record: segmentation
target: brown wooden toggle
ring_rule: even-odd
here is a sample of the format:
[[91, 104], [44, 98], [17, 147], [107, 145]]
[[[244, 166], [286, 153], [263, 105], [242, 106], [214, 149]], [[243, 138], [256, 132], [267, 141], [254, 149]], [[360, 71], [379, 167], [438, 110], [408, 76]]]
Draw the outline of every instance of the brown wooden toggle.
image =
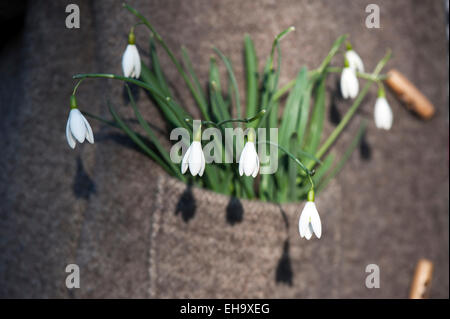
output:
[[413, 84], [402, 74], [396, 69], [392, 69], [387, 73], [387, 77], [385, 81], [387, 85], [396, 95], [401, 101], [405, 103], [408, 108], [416, 113], [424, 119], [429, 119], [433, 116], [435, 112], [435, 108], [431, 102], [421, 93], [417, 87]]
[[410, 299], [425, 299], [429, 297], [430, 290], [432, 277], [433, 267], [433, 263], [426, 259], [420, 259], [416, 267], [416, 269], [411, 287], [410, 294]]

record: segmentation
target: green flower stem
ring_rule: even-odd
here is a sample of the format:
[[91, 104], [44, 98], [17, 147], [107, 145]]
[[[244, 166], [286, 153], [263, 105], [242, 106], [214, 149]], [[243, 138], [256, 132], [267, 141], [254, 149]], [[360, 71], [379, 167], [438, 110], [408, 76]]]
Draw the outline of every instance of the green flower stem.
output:
[[[289, 82], [278, 90], [274, 95], [273, 99], [276, 101], [279, 99], [289, 91], [295, 84], [295, 79]], [[357, 72], [356, 75], [361, 78], [366, 80], [379, 82], [386, 79], [388, 75], [379, 75], [375, 77], [371, 74], [362, 72]], [[337, 67], [329, 67], [324, 70], [327, 72], [334, 73], [338, 73], [342, 72], [343, 68]], [[308, 72], [308, 76], [311, 77], [320, 73], [320, 72], [319, 68], [318, 68]]]
[[[162, 160], [158, 157], [146, 146], [135, 132], [130, 130], [125, 126], [124, 122], [120, 120], [116, 121], [110, 121], [103, 118], [94, 114], [82, 110], [82, 114], [106, 124], [110, 126], [115, 128], [122, 129], [142, 150], [145, 153], [157, 162], [163, 168], [168, 172], [173, 172], [168, 165]], [[109, 103], [107, 107], [110, 107]]]
[[[329, 148], [335, 141], [340, 134], [346, 126], [357, 110], [368, 91], [371, 85], [374, 80], [370, 79], [366, 84], [355, 100], [351, 107], [344, 116], [341, 121], [321, 147], [317, 152], [315, 156], [319, 159], [326, 153]], [[372, 74], [373, 78], [376, 78], [391, 56], [390, 49], [382, 60], [378, 63], [373, 73]], [[313, 167], [313, 162], [309, 167]]]
[[279, 42], [284, 37], [289, 33], [293, 31], [295, 31], [295, 27], [292, 26], [284, 30], [279, 34], [276, 36], [273, 42], [271, 50], [270, 59], [270, 70], [273, 70], [273, 61], [275, 50]]
[[139, 22], [135, 24], [131, 27], [130, 32], [130, 33], [134, 33], [135, 28], [140, 25], [144, 25], [144, 24], [143, 22]]
[[284, 147], [276, 143], [270, 141], [266, 141], [264, 142], [277, 147], [287, 155], [299, 165], [301, 169], [305, 172], [307, 176], [309, 176], [310, 181], [313, 187], [313, 183], [311, 177], [313, 175], [314, 175], [313, 171], [309, 170], [303, 163], [290, 152]]
[[255, 141], [256, 136], [255, 131], [253, 128], [249, 128], [248, 130], [248, 134], [247, 138], [248, 142], [250, 142], [254, 143]]
[[347, 40], [346, 43], [346, 51], [349, 51], [353, 49], [352, 45], [351, 45], [350, 41]]
[[358, 145], [362, 137], [366, 130], [367, 122], [364, 118], [356, 135], [350, 145], [347, 149], [343, 155], [341, 159], [333, 169], [321, 180], [320, 181], [317, 190], [319, 192], [323, 190], [328, 184], [342, 169], [352, 154], [354, 150]]
[[314, 202], [315, 198], [314, 187], [312, 180], [309, 181], [312, 183], [312, 186], [307, 195], [307, 201], [312, 202]]
[[383, 98], [385, 97], [385, 93], [384, 86], [382, 82], [383, 81], [378, 81], [378, 97], [383, 97]]
[[197, 126], [194, 126], [193, 131], [194, 131], [193, 134], [193, 141], [201, 142], [202, 136], [201, 125]]
[[345, 41], [348, 36], [347, 34], [340, 36], [334, 43], [331, 49], [328, 54], [325, 58], [322, 63], [317, 70], [318, 70], [318, 73], [323, 73], [328, 66], [332, 59], [336, 54], [340, 48], [340, 47], [344, 41]]
[[140, 13], [135, 9], [127, 4], [124, 3], [123, 6], [130, 12], [140, 19], [144, 25], [146, 25], [153, 34], [158, 42], [159, 42], [170, 58], [174, 64], [176, 68], [188, 86], [195, 100], [199, 106], [202, 113], [206, 120], [211, 120], [207, 111], [207, 104], [206, 102], [195, 88], [186, 73], [177, 59], [173, 53], [169, 48], [163, 39], [157, 32], [146, 18]]
[[73, 90], [73, 91], [72, 95], [75, 96], [76, 94], [76, 92], [79, 86], [84, 79], [82, 79], [78, 81]]
[[138, 80], [117, 75], [111, 74], [91, 73], [93, 74], [78, 74], [73, 76], [74, 79], [97, 78], [102, 78], [113, 79], [122, 81], [132, 83], [141, 87], [149, 91], [156, 96], [166, 102], [167, 105], [175, 115], [180, 123], [185, 123], [182, 116], [170, 103], [171, 99], [169, 96], [165, 96], [159, 93], [159, 91], [154, 87], [144, 82]]
[[157, 137], [154, 133], [147, 121], [144, 119], [137, 106], [134, 99], [130, 88], [128, 84], [125, 84], [130, 101], [132, 107], [134, 111], [139, 123], [144, 129], [152, 142], [160, 154], [163, 158], [168, 164], [173, 171], [174, 175], [178, 176], [182, 181], [186, 181], [185, 177], [181, 174], [179, 170], [174, 164], [171, 160], [169, 154], [163, 147], [160, 143]]
[[76, 99], [75, 95], [71, 95], [70, 98], [70, 107], [71, 109], [75, 109], [78, 108]]
[[296, 79], [293, 79], [284, 86], [281, 88], [274, 94], [273, 99], [275, 101], [276, 101], [282, 97], [285, 94], [295, 85]]
[[[271, 88], [266, 87], [265, 90], [267, 90], [262, 97], [262, 106], [266, 108], [267, 114], [261, 118], [261, 120], [256, 123], [256, 127], [261, 127], [259, 126], [266, 122], [266, 118], [270, 113], [275, 104], [274, 93], [277, 87], [281, 68], [281, 50], [279, 44], [280, 40], [286, 36], [289, 33], [296, 29], [292, 26], [279, 33], [276, 37], [273, 42], [270, 55], [267, 63], [264, 69], [264, 73], [263, 77], [267, 77], [266, 82], [271, 84]], [[274, 59], [275, 49], [277, 49], [277, 57], [278, 55], [277, 64], [277, 70], [273, 75], [272, 73], [274, 69], [273, 65]]]
[[108, 100], [108, 107], [110, 112], [117, 124], [128, 136], [138, 146], [151, 158], [155, 160], [159, 165], [164, 168], [167, 172], [171, 172], [171, 168], [167, 165], [165, 161], [160, 158], [154, 151], [145, 144], [138, 134], [129, 128], [125, 123], [118, 115], [115, 111], [112, 106]]
[[[254, 116], [250, 118], [240, 119], [230, 119], [226, 120], [216, 123], [212, 121], [202, 121], [202, 125], [211, 125], [219, 128], [224, 125], [228, 123], [234, 122], [249, 123], [254, 121], [258, 119], [266, 113], [266, 112], [264, 109], [262, 110]], [[184, 120], [189, 123], [190, 122], [193, 120], [187, 118], [187, 119]]]
[[128, 44], [133, 45], [135, 45], [135, 35], [133, 29], [134, 31], [134, 27], [133, 27], [128, 36]]
[[[331, 68], [328, 66], [334, 56], [338, 53], [340, 48], [342, 44], [347, 39], [348, 35], [345, 34], [339, 37], [334, 43], [332, 47], [327, 55], [321, 64], [317, 69], [312, 70], [308, 72], [308, 76], [311, 78], [317, 75], [320, 75], [326, 72]], [[273, 97], [273, 101], [277, 101], [280, 98], [292, 88], [295, 84], [295, 79], [289, 82], [275, 93]]]
[[[363, 72], [356, 72], [356, 75], [361, 78], [366, 80], [373, 81], [379, 81], [383, 80], [387, 78], [387, 75], [379, 75], [375, 76], [372, 74], [367, 73]], [[327, 72], [332, 73], [341, 73], [343, 69], [344, 68], [338, 67], [330, 67], [326, 69]]]

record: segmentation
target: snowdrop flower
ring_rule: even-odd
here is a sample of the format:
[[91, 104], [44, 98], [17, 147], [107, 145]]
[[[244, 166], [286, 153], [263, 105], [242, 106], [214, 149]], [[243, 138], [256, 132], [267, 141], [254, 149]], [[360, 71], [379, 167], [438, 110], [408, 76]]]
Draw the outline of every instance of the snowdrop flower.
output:
[[137, 48], [135, 44], [135, 36], [133, 30], [132, 30], [129, 35], [128, 41], [128, 45], [123, 55], [122, 60], [122, 64], [123, 72], [125, 77], [138, 78], [140, 77], [141, 69], [141, 62], [139, 54]]
[[70, 147], [74, 149], [76, 145], [76, 141], [82, 144], [86, 138], [92, 145], [94, 143], [94, 139], [92, 130], [90, 125], [86, 119], [76, 106], [75, 95], [71, 95], [71, 110], [67, 121], [66, 130], [66, 135], [67, 141]]
[[194, 140], [186, 152], [182, 160], [181, 171], [183, 175], [187, 170], [189, 166], [190, 173], [194, 176], [198, 175], [202, 176], [204, 172], [205, 168], [205, 157], [202, 149], [201, 140], [201, 132], [200, 127], [194, 135]]
[[309, 240], [312, 236], [313, 232], [318, 239], [320, 239], [322, 231], [322, 227], [320, 217], [317, 210], [314, 200], [314, 191], [315, 190], [311, 189], [308, 194], [308, 200], [303, 209], [300, 216], [299, 221], [299, 229], [300, 237]]
[[345, 54], [345, 58], [346, 58], [349, 64], [349, 67], [353, 69], [357, 72], [364, 72], [364, 66], [362, 60], [358, 54], [353, 50], [351, 44], [347, 42], [347, 49]]
[[257, 152], [255, 146], [255, 133], [253, 129], [250, 129], [248, 135], [248, 140], [244, 147], [244, 148], [240, 156], [239, 165], [239, 172], [240, 176], [246, 175], [247, 176], [251, 176], [255, 178], [259, 172], [260, 164]]
[[356, 71], [353, 68], [349, 67], [348, 59], [347, 61], [346, 59], [346, 64], [341, 74], [341, 78], [340, 83], [342, 97], [346, 99], [350, 97], [350, 98], [354, 98], [357, 96], [359, 89], [359, 83], [356, 75]]
[[380, 129], [390, 130], [392, 126], [393, 120], [393, 113], [385, 97], [384, 89], [380, 88], [378, 93], [378, 97], [375, 104], [374, 111], [374, 118], [376, 127]]

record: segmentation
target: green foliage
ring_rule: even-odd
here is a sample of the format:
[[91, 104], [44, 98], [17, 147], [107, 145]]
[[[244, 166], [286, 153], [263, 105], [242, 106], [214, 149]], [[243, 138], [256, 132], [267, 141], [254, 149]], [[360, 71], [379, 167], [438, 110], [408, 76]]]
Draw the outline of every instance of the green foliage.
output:
[[[161, 46], [172, 62], [191, 93], [205, 122], [213, 123], [221, 129], [224, 138], [224, 128], [243, 124], [247, 127], [279, 127], [279, 158], [278, 169], [275, 174], [261, 175], [256, 179], [238, 176], [237, 164], [210, 164], [206, 166], [205, 176], [192, 178], [181, 174], [179, 165], [172, 162], [168, 152], [160, 143], [152, 128], [141, 114], [127, 85], [127, 92], [134, 112], [139, 124], [145, 132], [148, 138], [144, 140], [116, 111], [112, 105], [108, 104], [113, 121], [109, 121], [88, 113], [84, 113], [120, 129], [150, 157], [171, 175], [185, 182], [189, 179], [194, 184], [225, 194], [245, 198], [258, 198], [263, 200], [277, 202], [296, 201], [305, 199], [313, 182], [319, 192], [339, 173], [357, 145], [365, 129], [363, 124], [340, 161], [334, 166], [334, 155], [329, 153], [323, 161], [320, 160], [329, 150], [355, 113], [366, 93], [388, 59], [389, 55], [380, 61], [364, 88], [340, 123], [321, 145], [325, 120], [326, 104], [326, 82], [330, 63], [346, 39], [346, 35], [339, 37], [335, 42], [319, 67], [310, 71], [305, 67], [301, 68], [296, 78], [280, 89], [278, 85], [281, 69], [281, 51], [279, 43], [293, 28], [288, 28], [275, 37], [272, 47], [263, 69], [259, 72], [258, 59], [253, 41], [248, 33], [244, 38], [244, 54], [246, 89], [245, 95], [246, 101], [244, 113], [241, 107], [240, 92], [231, 62], [219, 49], [213, 48], [219, 59], [210, 58], [209, 79], [204, 87], [196, 73], [186, 48], [181, 49], [182, 61], [178, 60], [148, 20], [132, 7], [125, 5], [151, 32], [149, 44], [150, 52], [150, 60], [148, 64], [143, 61], [140, 81], [111, 74], [81, 74], [73, 77], [80, 79], [91, 77], [116, 79], [137, 85], [145, 89], [166, 120], [169, 128], [184, 127], [191, 130], [193, 125], [185, 119], [192, 119], [192, 115], [175, 99], [158, 58], [157, 45]], [[226, 83], [221, 83], [221, 76], [219, 70], [219, 62], [223, 64], [227, 72]], [[233, 113], [240, 119], [243, 112], [247, 119], [230, 120]], [[223, 157], [227, 151], [221, 142], [216, 141], [222, 149]], [[289, 92], [287, 99], [282, 97]], [[223, 125], [216, 124], [223, 121]]]

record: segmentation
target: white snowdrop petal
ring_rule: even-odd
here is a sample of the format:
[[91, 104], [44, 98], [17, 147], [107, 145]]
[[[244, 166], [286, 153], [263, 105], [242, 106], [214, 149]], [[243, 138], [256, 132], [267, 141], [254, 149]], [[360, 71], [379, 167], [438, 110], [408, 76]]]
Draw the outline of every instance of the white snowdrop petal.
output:
[[348, 62], [349, 62], [349, 66], [352, 68], [356, 71], [360, 72], [364, 72], [364, 65], [362, 60], [358, 54], [353, 50], [350, 50], [346, 52], [345, 56]]
[[245, 148], [247, 148], [247, 151], [244, 158], [244, 172], [246, 176], [251, 176], [256, 168], [257, 164], [256, 160], [257, 156], [256, 150], [253, 142], [247, 142]]
[[83, 121], [86, 127], [86, 139], [87, 139], [89, 143], [93, 144], [94, 142], [94, 138], [92, 129], [89, 123], [84, 116], [84, 115], [81, 114]]
[[202, 150], [200, 142], [196, 141], [194, 141], [191, 146], [192, 148], [189, 158], [189, 169], [192, 175], [195, 176], [199, 173], [201, 169], [202, 155]]
[[304, 237], [305, 229], [304, 225], [305, 221], [305, 218], [303, 210], [302, 212], [299, 219], [298, 226], [300, 237], [302, 238]]
[[308, 223], [305, 234], [305, 238], [308, 240], [310, 240], [312, 236], [313, 232], [312, 227], [310, 223]]
[[181, 170], [182, 174], [183, 174], [187, 171], [189, 164], [188, 159], [189, 161], [189, 156], [191, 151], [191, 147], [193, 146], [189, 146], [188, 150], [186, 152], [183, 157], [182, 161]]
[[132, 47], [134, 47], [134, 45], [129, 44], [126, 49], [123, 55], [122, 60], [122, 64], [123, 72], [125, 77], [130, 77], [131, 73], [132, 75], [134, 65], [133, 60], [134, 60], [134, 56]]
[[357, 96], [359, 89], [359, 82], [354, 72], [353, 71], [351, 76], [349, 76], [349, 95], [351, 98], [355, 98]]
[[246, 176], [248, 176], [252, 175], [253, 171], [255, 168], [256, 163], [253, 161], [250, 155], [250, 152], [249, 152], [247, 157], [244, 162], [244, 172]]
[[202, 176], [204, 172], [206, 164], [205, 157], [203, 151], [201, 153], [202, 157], [201, 155], [201, 168], [199, 174], [199, 176]]
[[301, 219], [302, 221], [301, 214], [299, 220], [298, 225], [298, 229], [300, 237], [303, 238], [303, 228], [301, 226]]
[[299, 232], [302, 238], [306, 233], [307, 232], [307, 228], [309, 224], [309, 214], [310, 216], [309, 209], [309, 203], [311, 202], [307, 202], [304, 207], [301, 213], [299, 221]]
[[76, 142], [70, 130], [70, 115], [66, 125], [66, 135], [67, 141], [69, 145], [72, 149], [74, 149], [76, 145]]
[[259, 172], [260, 165], [259, 158], [260, 157], [256, 156], [256, 167], [252, 175], [253, 178], [257, 178], [256, 177]]
[[354, 98], [357, 96], [359, 89], [359, 84], [355, 71], [349, 67], [347, 67], [342, 71], [341, 78], [341, 91], [342, 95], [345, 99], [349, 97]]
[[310, 219], [311, 217], [310, 223], [312, 227], [313, 231], [317, 237], [318, 238], [320, 239], [322, 232], [322, 227], [320, 217], [315, 205], [314, 203], [314, 209], [311, 210], [311, 212]]
[[244, 172], [244, 167], [247, 154], [246, 156], [246, 154], [248, 150], [247, 144], [246, 144], [243, 149], [240, 155], [239, 164], [239, 172], [240, 176], [243, 176]]
[[341, 73], [341, 77], [340, 84], [341, 94], [344, 99], [347, 99], [348, 97], [348, 85], [346, 81], [345, 74], [344, 72]]
[[374, 116], [376, 126], [380, 129], [384, 129], [388, 130], [392, 127], [393, 117], [392, 109], [390, 107], [387, 101], [384, 97], [379, 97], [375, 103]]
[[139, 78], [140, 77], [141, 69], [141, 61], [140, 56], [139, 54], [136, 46], [135, 45], [133, 50], [134, 60], [134, 76], [135, 78]]
[[374, 120], [377, 128], [383, 128], [383, 125], [382, 116], [383, 118], [381, 106], [379, 102], [379, 100], [377, 100], [376, 104], [375, 102], [374, 115]]
[[72, 134], [79, 143], [83, 143], [86, 137], [86, 133], [87, 129], [85, 124], [83, 120], [83, 117], [81, 113], [78, 109], [73, 109], [70, 111], [69, 122], [70, 130]]

